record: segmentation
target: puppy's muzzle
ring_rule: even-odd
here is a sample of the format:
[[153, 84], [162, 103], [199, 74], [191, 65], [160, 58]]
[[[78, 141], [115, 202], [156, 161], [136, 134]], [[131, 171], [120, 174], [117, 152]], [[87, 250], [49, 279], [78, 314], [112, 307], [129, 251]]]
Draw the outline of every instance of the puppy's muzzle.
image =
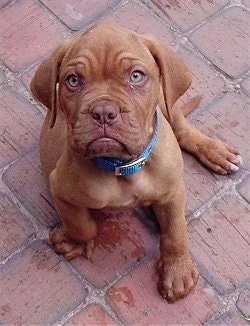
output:
[[118, 106], [111, 102], [107, 101], [103, 101], [96, 104], [91, 108], [90, 113], [93, 120], [100, 126], [109, 125], [109, 126], [116, 122], [118, 115], [119, 110]]

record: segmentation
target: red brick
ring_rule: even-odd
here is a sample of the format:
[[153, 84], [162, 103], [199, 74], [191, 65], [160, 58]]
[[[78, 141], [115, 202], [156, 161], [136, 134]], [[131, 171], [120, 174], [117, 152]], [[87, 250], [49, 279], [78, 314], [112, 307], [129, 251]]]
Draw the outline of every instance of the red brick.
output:
[[237, 302], [237, 306], [240, 311], [243, 315], [245, 319], [250, 320], [250, 282], [248, 282], [247, 285], [242, 288]]
[[207, 63], [195, 54], [188, 50], [180, 46], [177, 53], [183, 60], [187, 67], [191, 70], [193, 77], [193, 81], [191, 86], [184, 98], [186, 100], [198, 94], [202, 96], [202, 100], [201, 105], [205, 102], [215, 97], [220, 93], [224, 86], [224, 82]]
[[135, 2], [132, 1], [120, 6], [120, 8], [112, 12], [108, 18], [110, 20], [115, 21], [115, 22], [133, 30], [139, 33], [148, 33], [152, 34], [159, 39], [164, 42], [169, 43], [173, 41], [173, 35], [169, 28], [159, 19], [151, 14], [148, 9], [142, 6]]
[[249, 77], [245, 79], [242, 83], [243, 90], [250, 96], [250, 77]]
[[4, 183], [10, 188], [12, 192], [30, 213], [43, 225], [51, 227], [58, 223], [58, 219], [51, 199], [46, 181], [41, 169], [38, 156], [38, 150], [36, 150], [14, 164], [4, 173], [3, 178]]
[[0, 137], [0, 167], [3, 167], [20, 156], [24, 152], [28, 150], [35, 145], [38, 141], [41, 126], [43, 119], [42, 114], [23, 97], [11, 89], [5, 88], [0, 89], [0, 107], [1, 113], [0, 128], [1, 132]]
[[249, 204], [250, 202], [250, 176], [247, 176], [237, 187], [237, 189], [243, 198], [248, 201]]
[[186, 187], [187, 196], [186, 209], [186, 216], [190, 215], [193, 212], [201, 207], [204, 203], [209, 201], [210, 198], [214, 196], [221, 186], [217, 181], [215, 176], [206, 168], [202, 166], [200, 162], [199, 162], [192, 156], [183, 152], [184, 160], [184, 179]]
[[38, 63], [37, 65], [36, 65], [22, 75], [21, 78], [22, 82], [27, 89], [27, 90], [31, 92], [30, 89], [30, 84], [31, 80], [35, 73], [39, 65]]
[[11, 1], [9, 0], [0, 0], [0, 9], [1, 9], [5, 6]]
[[239, 7], [232, 7], [204, 25], [202, 26], [191, 35], [191, 40], [193, 43], [209, 60], [223, 71], [231, 76], [236, 77], [240, 76], [244, 72], [248, 71], [250, 63], [250, 59], [248, 50], [250, 46], [249, 30], [250, 26], [250, 13]]
[[250, 0], [242, 0], [242, 3], [246, 6], [250, 7]]
[[26, 244], [28, 240], [32, 238], [35, 234], [35, 230], [24, 215], [18, 210], [18, 208], [9, 197], [3, 194], [0, 194], [0, 237], [1, 241], [0, 254], [0, 260], [5, 259], [20, 247]]
[[66, 32], [66, 30], [55, 21], [49, 13], [37, 2], [30, 0], [21, 0], [10, 5], [4, 8], [0, 13], [0, 59], [11, 69], [15, 71], [21, 71], [47, 54], [51, 50], [62, 40]]
[[240, 326], [249, 325], [249, 322], [248, 322], [242, 318], [234, 311], [229, 311], [221, 315], [214, 320], [209, 322], [209, 325], [213, 325], [213, 326], [217, 325], [226, 326], [226, 325], [231, 326], [231, 325], [236, 326]]
[[3, 84], [6, 79], [4, 71], [3, 72], [0, 68], [0, 84], [1, 86], [2, 82]]
[[218, 11], [229, 2], [226, 0], [200, 1], [182, 1], [174, 0], [170, 1], [158, 0], [148, 0], [143, 1], [166, 21], [177, 26], [181, 31], [187, 31], [191, 29], [191, 28], [205, 20]]
[[86, 308], [82, 310], [76, 315], [72, 318], [66, 323], [64, 325], [69, 326], [86, 325], [90, 326], [91, 325], [95, 326], [97, 325], [104, 326], [119, 325], [102, 307], [96, 304], [91, 304], [86, 307]]
[[249, 104], [247, 98], [237, 93], [229, 93], [208, 107], [200, 113], [196, 120], [193, 120], [194, 124], [202, 131], [206, 134], [215, 138], [217, 138], [237, 146], [240, 150], [243, 160], [244, 169], [250, 169], [250, 131], [249, 127], [250, 123], [250, 119]]
[[99, 19], [108, 12], [120, 2], [120, 0], [105, 0], [99, 1], [97, 0], [87, 1], [71, 0], [70, 3], [68, 1], [64, 0], [59, 1], [55, 0], [42, 0], [43, 3], [61, 20], [70, 28], [74, 30], [79, 30], [93, 22]]
[[246, 279], [250, 274], [250, 268], [249, 264], [250, 258], [250, 246], [248, 241], [250, 234], [250, 222], [249, 217], [250, 211], [233, 197], [229, 196], [225, 196], [204, 213], [200, 219], [194, 220], [188, 225], [189, 232], [190, 250], [198, 263], [202, 276], [208, 281], [222, 294], [234, 289]]
[[113, 309], [126, 325], [138, 324], [139, 325], [190, 325], [201, 325], [212, 316], [217, 308], [218, 302], [217, 298], [213, 290], [200, 279], [195, 289], [184, 299], [178, 301], [174, 304], [168, 304], [160, 295], [157, 290], [157, 281], [158, 277], [155, 268], [155, 260], [150, 260], [131, 272], [114, 285], [109, 291], [106, 298]]
[[103, 214], [96, 212], [95, 216], [98, 223], [98, 234], [95, 243], [95, 252], [89, 261], [83, 258], [78, 258], [72, 261], [72, 265], [87, 279], [97, 288], [102, 288], [115, 281], [121, 275], [153, 250], [158, 243], [158, 239], [152, 232], [152, 226], [148, 227], [146, 224], [151, 222], [145, 220], [145, 224], [140, 221], [138, 219], [131, 211], [117, 211], [113, 210]]
[[1, 267], [1, 306], [0, 311], [1, 319], [1, 323], [6, 324], [25, 325], [40, 324], [46, 325], [55, 323], [60, 318], [84, 301], [87, 295], [87, 291], [71, 270], [53, 252], [48, 246], [38, 240], [30, 246], [27, 250], [21, 252], [13, 259]]

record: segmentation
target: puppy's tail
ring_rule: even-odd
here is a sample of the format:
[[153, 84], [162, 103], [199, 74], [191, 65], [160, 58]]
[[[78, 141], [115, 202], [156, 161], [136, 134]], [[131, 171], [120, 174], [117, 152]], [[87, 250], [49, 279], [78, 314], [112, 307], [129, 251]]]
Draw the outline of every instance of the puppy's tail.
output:
[[184, 117], [185, 117], [193, 111], [199, 104], [202, 99], [202, 96], [200, 95], [198, 95], [192, 98], [186, 103], [182, 106], [182, 109], [181, 107]]

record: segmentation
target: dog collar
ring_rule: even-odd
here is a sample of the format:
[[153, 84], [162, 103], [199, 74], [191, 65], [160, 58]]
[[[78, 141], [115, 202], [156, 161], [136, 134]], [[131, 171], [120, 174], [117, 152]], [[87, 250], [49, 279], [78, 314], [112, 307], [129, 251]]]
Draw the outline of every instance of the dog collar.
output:
[[155, 111], [154, 118], [154, 134], [145, 148], [137, 157], [137, 158], [131, 161], [127, 162], [118, 158], [106, 157], [98, 157], [93, 159], [94, 163], [96, 167], [110, 172], [114, 172], [114, 174], [118, 176], [122, 176], [131, 174], [139, 172], [141, 169], [145, 164], [145, 160], [148, 158], [155, 143], [157, 138], [158, 126], [158, 116], [157, 111]]

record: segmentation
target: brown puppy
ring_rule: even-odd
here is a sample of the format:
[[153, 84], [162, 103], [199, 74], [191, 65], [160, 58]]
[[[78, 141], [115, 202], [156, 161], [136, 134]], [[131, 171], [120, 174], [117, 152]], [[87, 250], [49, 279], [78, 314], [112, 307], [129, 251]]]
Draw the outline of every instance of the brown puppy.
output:
[[[160, 273], [159, 292], [170, 302], [187, 295], [198, 280], [198, 271], [187, 250], [187, 235], [184, 211], [185, 205], [185, 189], [183, 181], [183, 163], [180, 147], [194, 154], [206, 165], [217, 173], [224, 174], [238, 170], [241, 159], [237, 149], [205, 136], [187, 123], [181, 110], [175, 104], [177, 100], [191, 85], [191, 77], [189, 71], [173, 51], [150, 36], [143, 36], [124, 28], [108, 23], [99, 23], [75, 38], [66, 41], [53, 52], [39, 67], [31, 83], [31, 89], [35, 97], [49, 109], [43, 127], [41, 137], [41, 162], [50, 184], [50, 188], [56, 209], [62, 220], [62, 226], [53, 230], [50, 237], [57, 253], [63, 254], [67, 260], [82, 255], [89, 258], [93, 251], [93, 241], [97, 232], [95, 222], [91, 216], [89, 209], [102, 209], [108, 207], [119, 207], [152, 206], [161, 228], [159, 269]], [[125, 168], [113, 168], [112, 157], [120, 160], [119, 166], [125, 164]], [[112, 166], [109, 171], [101, 159], [105, 156]]]

